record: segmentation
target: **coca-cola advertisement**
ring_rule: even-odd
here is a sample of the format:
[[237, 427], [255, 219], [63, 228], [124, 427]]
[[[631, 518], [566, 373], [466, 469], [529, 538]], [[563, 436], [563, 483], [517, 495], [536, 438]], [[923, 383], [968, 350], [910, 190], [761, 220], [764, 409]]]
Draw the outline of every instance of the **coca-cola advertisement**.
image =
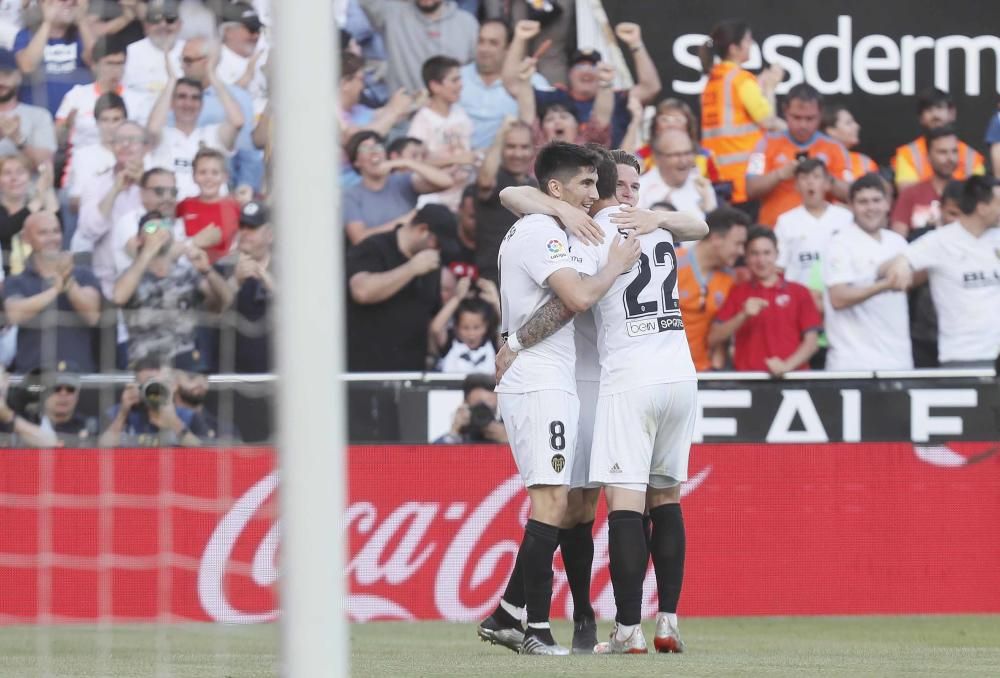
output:
[[[695, 445], [683, 502], [689, 548], [680, 613], [687, 615], [748, 615], [1000, 612], [996, 572], [1000, 554], [1000, 456], [990, 443], [945, 444]], [[3, 450], [0, 468], [0, 622], [153, 621], [265, 622], [277, 618], [281, 531], [277, 508], [277, 457], [270, 447], [216, 450]], [[527, 499], [508, 450], [499, 446], [388, 446], [348, 448], [348, 505], [342, 516], [315, 516], [316, 522], [344, 532], [348, 550], [349, 614], [355, 621], [439, 619], [475, 622], [496, 606], [511, 568], [527, 513]], [[602, 510], [596, 522], [592, 596], [599, 616], [613, 617], [614, 606], [607, 566], [606, 518]], [[557, 554], [554, 616], [568, 616], [572, 606]], [[646, 582], [648, 614], [656, 610], [651, 573]]]

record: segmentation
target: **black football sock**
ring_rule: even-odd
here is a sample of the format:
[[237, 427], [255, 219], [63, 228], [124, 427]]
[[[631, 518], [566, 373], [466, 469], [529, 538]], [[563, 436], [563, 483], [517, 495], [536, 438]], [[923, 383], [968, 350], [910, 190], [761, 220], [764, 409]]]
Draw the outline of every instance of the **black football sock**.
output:
[[651, 551], [652, 547], [651, 543], [652, 535], [652, 521], [650, 516], [648, 512], [643, 515], [643, 529], [646, 539], [647, 545], [647, 549]]
[[680, 504], [666, 504], [650, 510], [650, 515], [653, 522], [651, 553], [656, 577], [660, 612], [676, 613], [683, 580], [686, 540], [683, 517]]
[[559, 530], [559, 546], [561, 550], [564, 566], [574, 605], [573, 621], [580, 621], [586, 618], [593, 619], [595, 615], [590, 601], [591, 577], [594, 553], [593, 529], [594, 521], [584, 522], [571, 528]]
[[552, 595], [553, 576], [552, 563], [554, 553], [558, 543], [558, 527], [533, 520], [528, 520], [520, 550], [519, 558], [521, 562], [528, 624], [525, 633], [539, 638], [549, 644], [554, 644], [549, 625], [549, 618]]
[[[520, 616], [519, 611], [525, 607], [524, 590], [524, 585], [520, 553], [520, 548], [515, 563], [515, 564], [500, 602], [493, 614], [494, 618], [504, 626], [515, 627], [520, 627]], [[515, 618], [515, 611], [519, 613]]]
[[608, 516], [608, 534], [611, 577], [617, 609], [616, 620], [619, 624], [631, 626], [641, 623], [642, 593], [643, 582], [649, 558], [641, 513], [633, 511], [611, 511]]

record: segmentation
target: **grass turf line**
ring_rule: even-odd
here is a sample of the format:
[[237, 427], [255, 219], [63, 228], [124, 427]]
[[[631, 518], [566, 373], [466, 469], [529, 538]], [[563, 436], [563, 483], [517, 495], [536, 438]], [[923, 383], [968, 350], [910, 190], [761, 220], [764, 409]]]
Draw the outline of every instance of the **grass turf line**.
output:
[[[619, 657], [520, 657], [505, 649], [482, 642], [475, 636], [475, 625], [430, 622], [351, 625], [351, 660], [353, 676], [485, 676], [489, 675], [615, 677], [667, 674], [690, 676], [788, 676], [821, 675], [994, 676], [1000, 663], [1000, 615], [972, 616], [761, 617], [682, 619], [680, 626], [689, 650], [684, 655]], [[39, 676], [47, 666], [50, 675], [80, 678], [110, 678], [146, 676], [258, 678], [278, 675], [278, 629], [276, 625], [232, 626], [191, 624], [161, 628], [151, 625], [114, 626], [103, 632], [91, 626], [64, 626], [47, 628], [48, 660], [37, 657], [46, 635], [29, 626], [0, 628], [0, 676]], [[568, 645], [572, 631], [568, 623], [556, 622], [553, 629], [558, 640]], [[600, 640], [610, 631], [610, 622], [599, 623]], [[653, 624], [647, 621], [644, 626], [648, 642], [652, 642]]]

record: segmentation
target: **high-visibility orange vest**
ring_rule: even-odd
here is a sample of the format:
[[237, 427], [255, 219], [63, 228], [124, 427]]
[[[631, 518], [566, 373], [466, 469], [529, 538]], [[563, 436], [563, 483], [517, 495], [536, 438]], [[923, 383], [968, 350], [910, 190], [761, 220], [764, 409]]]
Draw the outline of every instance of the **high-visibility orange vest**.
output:
[[[927, 154], [926, 139], [922, 136], [909, 143], [898, 148], [892, 162], [892, 168], [898, 172], [898, 164], [903, 160], [914, 168], [917, 174], [917, 181], [924, 181], [930, 179], [933, 173]], [[959, 141], [958, 146], [959, 155], [957, 167], [951, 178], [958, 180], [964, 180], [972, 176], [978, 167], [983, 166], [983, 158], [980, 154], [969, 147], [965, 142]]]
[[878, 166], [871, 158], [864, 154], [852, 151], [849, 154], [851, 165], [851, 171], [855, 180], [868, 173], [878, 171]]
[[719, 173], [720, 180], [733, 182], [733, 203], [745, 202], [748, 198], [746, 192], [746, 167], [751, 152], [763, 136], [763, 131], [753, 120], [739, 98], [738, 90], [748, 80], [755, 80], [754, 76], [733, 62], [723, 61], [713, 66], [701, 98], [702, 145], [714, 154]]

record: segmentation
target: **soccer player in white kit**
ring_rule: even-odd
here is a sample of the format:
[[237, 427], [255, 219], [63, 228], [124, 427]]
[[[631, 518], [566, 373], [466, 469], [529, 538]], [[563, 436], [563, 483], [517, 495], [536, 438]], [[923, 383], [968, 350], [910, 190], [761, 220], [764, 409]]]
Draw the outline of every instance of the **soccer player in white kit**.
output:
[[[575, 449], [579, 404], [576, 395], [573, 327], [566, 326], [523, 352], [520, 361], [504, 374], [497, 387], [499, 407], [516, 462], [530, 497], [531, 509], [511, 582], [522, 579], [527, 622], [519, 652], [526, 654], [562, 655], [570, 652], [556, 643], [548, 625], [552, 591], [552, 558], [558, 542], [559, 526], [564, 518]], [[516, 342], [516, 330], [555, 294], [573, 312], [585, 311], [603, 295], [621, 274], [632, 268], [638, 256], [637, 244], [618, 235], [608, 243], [607, 265], [582, 278], [571, 264], [566, 236], [552, 217], [531, 214], [515, 223], [502, 242], [498, 258], [501, 299], [501, 331]], [[596, 198], [597, 164], [602, 159], [594, 151], [573, 144], [553, 143], [540, 150], [535, 167], [536, 178], [547, 194], [586, 211]], [[503, 596], [512, 609], [503, 605], [477, 630], [481, 638], [509, 646], [499, 632], [510, 630], [520, 614], [509, 587]]]
[[[560, 535], [560, 545], [574, 604], [574, 652], [593, 652], [593, 645], [584, 650], [584, 640], [588, 637], [596, 641], [596, 628], [589, 628], [586, 614], [593, 614], [589, 599], [593, 549], [592, 528], [599, 490], [587, 477], [600, 371], [597, 358], [596, 329], [591, 312], [576, 315], [577, 389], [581, 405], [577, 450], [568, 510]], [[612, 220], [621, 228], [637, 234], [650, 233], [657, 229], [666, 229], [682, 240], [700, 239], [708, 232], [705, 222], [694, 214], [654, 212], [636, 209], [639, 164], [633, 155], [619, 150], [611, 151], [610, 156], [602, 149], [597, 149], [604, 157], [599, 172], [598, 186], [602, 197], [610, 193], [609, 199], [594, 207], [592, 211], [603, 205], [625, 205], [610, 212]], [[679, 651], [682, 647], [676, 629], [676, 610], [683, 573], [684, 533], [677, 497], [671, 506], [657, 512], [670, 514], [659, 521], [657, 542], [664, 557], [654, 558], [660, 599], [661, 621], [669, 621], [670, 625], [658, 624], [656, 646], [663, 651]], [[536, 212], [559, 214], [559, 205], [528, 186], [506, 189], [500, 200], [515, 213]], [[551, 333], [554, 319], [571, 317], [557, 299], [553, 299], [516, 332], [521, 342], [534, 342]], [[498, 376], [512, 362], [515, 356], [504, 346], [498, 357]]]

